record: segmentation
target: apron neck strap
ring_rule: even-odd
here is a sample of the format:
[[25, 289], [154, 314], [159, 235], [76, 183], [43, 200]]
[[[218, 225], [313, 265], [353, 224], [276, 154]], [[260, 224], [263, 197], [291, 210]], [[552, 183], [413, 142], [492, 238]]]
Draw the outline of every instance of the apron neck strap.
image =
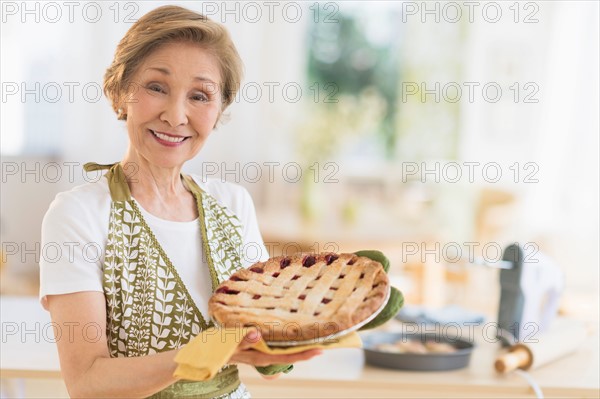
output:
[[84, 165], [84, 170], [87, 172], [101, 170], [109, 170], [104, 176], [107, 178], [112, 201], [118, 202], [128, 201], [132, 199], [126, 176], [120, 163], [108, 164], [104, 165], [90, 162]]
[[203, 191], [192, 178], [188, 175], [183, 175], [182, 173], [182, 181], [184, 185], [187, 189], [193, 193], [196, 198], [201, 198], [203, 194]]
[[[128, 201], [132, 199], [131, 194], [124, 171], [120, 163], [108, 164], [99, 164], [91, 162], [84, 165], [84, 170], [88, 172], [100, 170], [108, 170], [105, 176], [108, 180], [109, 187], [112, 201]], [[184, 186], [193, 193], [196, 198], [201, 198], [203, 191], [189, 175], [182, 175], [182, 179]]]

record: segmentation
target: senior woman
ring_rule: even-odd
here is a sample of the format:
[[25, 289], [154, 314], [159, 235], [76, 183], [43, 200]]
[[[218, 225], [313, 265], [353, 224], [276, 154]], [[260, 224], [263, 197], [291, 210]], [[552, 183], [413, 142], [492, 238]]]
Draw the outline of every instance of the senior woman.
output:
[[[240, 249], [251, 242], [262, 249], [261, 260], [268, 257], [257, 226], [254, 208], [249, 193], [239, 186], [214, 180], [202, 183], [201, 177], [181, 175], [182, 165], [197, 155], [237, 91], [241, 77], [241, 60], [224, 27], [192, 11], [174, 6], [165, 6], [148, 13], [133, 25], [118, 45], [113, 62], [105, 74], [104, 89], [119, 119], [125, 121], [130, 143], [122, 160], [112, 165], [86, 164], [86, 170], [108, 169], [103, 179], [77, 187], [56, 197], [45, 216], [42, 227], [43, 243], [60, 243], [64, 248], [59, 259], [41, 260], [40, 298], [60, 333], [57, 339], [62, 374], [70, 395], [78, 397], [246, 397], [248, 393], [238, 379], [236, 362], [258, 366], [292, 363], [314, 357], [320, 351], [307, 351], [292, 355], [267, 355], [248, 348], [259, 333], [244, 337], [229, 362], [214, 379], [206, 382], [178, 381], [172, 376], [176, 366], [174, 358], [179, 349], [209, 325], [207, 302], [214, 288], [236, 270], [250, 264], [240, 257]], [[104, 249], [99, 257], [89, 256], [90, 244]]]

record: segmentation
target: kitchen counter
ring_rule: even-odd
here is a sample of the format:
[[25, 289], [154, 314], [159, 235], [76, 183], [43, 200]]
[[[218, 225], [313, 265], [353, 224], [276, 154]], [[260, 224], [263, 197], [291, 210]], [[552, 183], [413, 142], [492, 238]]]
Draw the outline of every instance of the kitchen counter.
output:
[[[508, 398], [536, 397], [523, 378], [515, 374], [505, 376], [497, 375], [492, 367], [499, 345], [478, 338], [476, 333], [476, 347], [469, 367], [461, 370], [438, 372], [412, 372], [386, 369], [365, 365], [363, 352], [359, 349], [338, 349], [327, 351], [322, 355], [309, 361], [296, 364], [293, 372], [275, 380], [265, 380], [252, 368], [244, 365], [240, 366], [242, 379], [256, 398], [307, 398], [311, 397], [344, 398], [356, 398], [375, 397], [381, 398], [404, 397], [504, 397]], [[0, 353], [1, 379], [27, 379], [30, 383], [35, 383], [32, 379], [60, 379], [57, 351], [53, 341], [49, 314], [43, 310], [35, 297], [0, 296], [0, 314], [2, 325], [2, 349]], [[599, 356], [598, 335], [588, 337], [577, 352], [538, 369], [533, 370], [530, 374], [541, 387], [546, 397], [573, 397], [600, 398]]]
[[[395, 370], [376, 367], [366, 364], [362, 350], [356, 349], [338, 349], [325, 352], [321, 357], [297, 364], [292, 372], [276, 380], [263, 380], [251, 367], [241, 366], [242, 378], [254, 395], [261, 398], [292, 397], [363, 398], [367, 397], [388, 398], [410, 397], [511, 398], [535, 397], [534, 392], [522, 377], [516, 374], [502, 375], [497, 374], [493, 367], [494, 361], [499, 347], [497, 343], [478, 342], [467, 369], [438, 372], [422, 372]], [[569, 397], [600, 398], [599, 356], [597, 336], [588, 338], [579, 351], [540, 368], [534, 370], [529, 373], [541, 387], [545, 397]]]

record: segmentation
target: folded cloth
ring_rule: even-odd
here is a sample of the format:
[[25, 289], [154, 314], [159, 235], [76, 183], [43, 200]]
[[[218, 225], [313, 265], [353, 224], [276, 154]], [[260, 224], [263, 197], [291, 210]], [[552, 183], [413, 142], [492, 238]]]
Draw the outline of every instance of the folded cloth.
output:
[[[234, 353], [239, 344], [251, 328], [242, 327], [238, 328], [216, 328], [212, 327], [202, 332], [181, 349], [174, 359], [178, 366], [174, 373], [174, 377], [188, 380], [203, 381], [213, 378], [226, 363]], [[269, 347], [263, 339], [253, 344], [252, 348], [261, 352], [271, 354], [291, 354], [313, 349], [352, 348], [362, 348], [362, 342], [358, 333], [354, 332], [324, 343], [289, 347]], [[267, 372], [262, 374], [273, 374], [290, 369], [290, 365], [272, 365], [262, 369]]]

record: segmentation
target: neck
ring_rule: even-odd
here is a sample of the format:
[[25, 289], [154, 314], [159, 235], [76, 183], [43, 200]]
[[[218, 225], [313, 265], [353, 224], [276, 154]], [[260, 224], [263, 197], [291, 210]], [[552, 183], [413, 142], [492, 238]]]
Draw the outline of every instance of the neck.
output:
[[134, 158], [125, 156], [121, 162], [131, 193], [151, 194], [163, 196], [176, 195], [181, 194], [185, 189], [181, 180], [181, 166], [173, 167], [162, 167], [150, 164], [147, 160], [138, 157]]
[[174, 167], [163, 167], [152, 164], [133, 150], [130, 146], [121, 164], [125, 173], [132, 197], [147, 211], [153, 215], [166, 220], [186, 222], [192, 221], [198, 217], [198, 212], [194, 196], [185, 187], [181, 179], [181, 164]]

